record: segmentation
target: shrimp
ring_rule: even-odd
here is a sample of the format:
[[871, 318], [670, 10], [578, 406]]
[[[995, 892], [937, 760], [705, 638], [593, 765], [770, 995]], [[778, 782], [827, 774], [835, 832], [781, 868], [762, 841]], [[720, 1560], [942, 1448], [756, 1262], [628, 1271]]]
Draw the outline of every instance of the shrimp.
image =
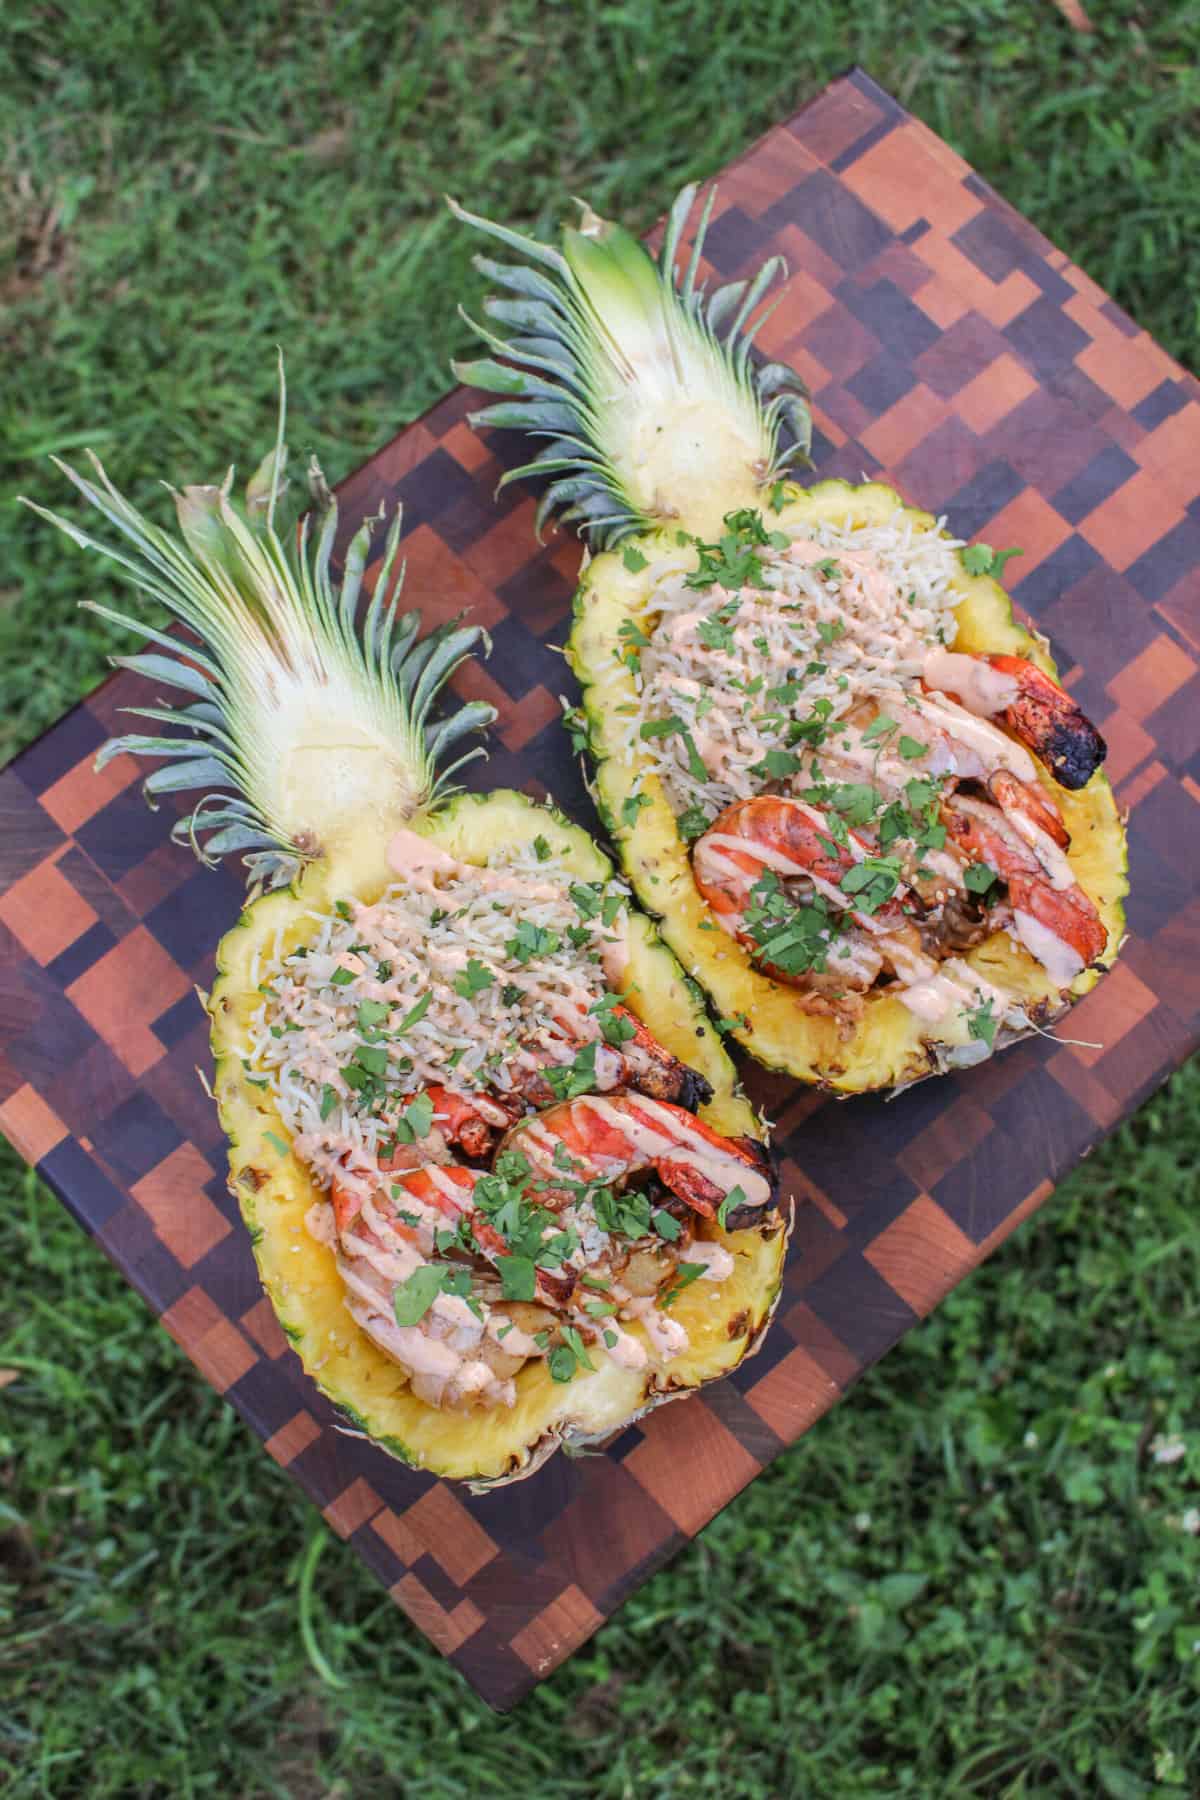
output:
[[925, 659], [923, 675], [924, 688], [947, 695], [969, 712], [986, 719], [997, 718], [1041, 760], [1063, 787], [1073, 791], [1084, 787], [1106, 756], [1106, 745], [1100, 733], [1060, 685], [1028, 659], [1007, 655], [970, 655], [935, 648]]
[[834, 840], [828, 819], [818, 808], [789, 796], [765, 795], [733, 803], [697, 841], [692, 859], [695, 883], [724, 929], [758, 955], [759, 963], [778, 980], [808, 985], [808, 970], [798, 976], [777, 968], [762, 956], [762, 947], [746, 920], [754, 901], [753, 890], [769, 871], [785, 881], [803, 878], [835, 906], [848, 912], [857, 930], [839, 937], [836, 975], [842, 987], [864, 990], [871, 986], [885, 963], [907, 980], [923, 980], [934, 972], [934, 964], [920, 951], [918, 934], [896, 893], [870, 913], [856, 908], [841, 884], [847, 872], [875, 853], [875, 847], [860, 833], [847, 829], [845, 845]]
[[695, 1212], [710, 1219], [738, 1189], [742, 1197], [726, 1217], [726, 1226], [736, 1229], [762, 1218], [775, 1202], [775, 1189], [765, 1148], [754, 1139], [724, 1137], [680, 1107], [646, 1097], [588, 1095], [563, 1103], [523, 1120], [506, 1135], [505, 1149], [523, 1154], [533, 1171], [540, 1202], [555, 1211], [573, 1200], [581, 1188], [617, 1188], [635, 1175], [649, 1171]]
[[1016, 932], [1022, 943], [1062, 987], [1102, 956], [1109, 935], [1092, 901], [1075, 882], [1063, 858], [1046, 867], [1017, 824], [1022, 815], [1014, 809], [1007, 814], [988, 804], [956, 793], [943, 807], [943, 816], [952, 839], [965, 856], [992, 869], [1006, 884]]
[[[395, 1181], [385, 1181], [372, 1192], [368, 1201], [359, 1188], [333, 1180], [331, 1195], [337, 1232], [343, 1244], [355, 1237], [377, 1243], [383, 1236], [395, 1236], [430, 1254], [435, 1248], [439, 1218], [456, 1227], [466, 1220], [477, 1252], [490, 1263], [511, 1253], [508, 1241], [473, 1203], [473, 1192], [482, 1172], [456, 1164], [427, 1164], [419, 1168], [397, 1170], [384, 1163], [380, 1165], [384, 1176], [397, 1175]], [[537, 1299], [560, 1307], [569, 1300], [577, 1279], [575, 1271], [565, 1268], [553, 1271], [537, 1269]]]
[[[622, 1041], [615, 1044], [597, 1039], [595, 1032], [582, 1029], [588, 1016], [582, 1008], [566, 1009], [556, 1015], [556, 1023], [568, 1042], [579, 1045], [596, 1040], [595, 1085], [599, 1091], [631, 1090], [696, 1111], [712, 1098], [712, 1087], [704, 1076], [667, 1051], [629, 1008], [619, 1003], [612, 1005], [607, 1016], [617, 1023]], [[557, 1097], [542, 1065], [510, 1069], [515, 1091], [532, 1105], [542, 1107], [552, 1103]]]

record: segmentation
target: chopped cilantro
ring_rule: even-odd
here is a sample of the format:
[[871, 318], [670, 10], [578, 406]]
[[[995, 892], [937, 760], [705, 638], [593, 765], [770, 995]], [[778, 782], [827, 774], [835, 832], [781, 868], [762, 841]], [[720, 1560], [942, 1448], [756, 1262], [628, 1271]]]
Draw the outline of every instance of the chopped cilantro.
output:
[[402, 1115], [396, 1121], [395, 1130], [396, 1140], [400, 1143], [409, 1144], [428, 1135], [432, 1127], [434, 1111], [433, 1102], [428, 1092], [422, 1092], [413, 1098]]
[[772, 749], [767, 751], [759, 762], [751, 766], [750, 773], [765, 779], [782, 779], [799, 771], [801, 764], [800, 758], [789, 751]]
[[635, 574], [644, 570], [648, 565], [648, 558], [634, 546], [630, 545], [624, 549], [622, 560], [624, 568], [629, 572]]
[[887, 857], [868, 857], [845, 872], [839, 883], [843, 892], [856, 897], [856, 910], [868, 914], [876, 912], [895, 892], [900, 880], [900, 865], [898, 859]]
[[705, 1263], [679, 1263], [676, 1268], [674, 1284], [660, 1297], [659, 1306], [665, 1310], [670, 1308], [686, 1288], [703, 1275], [707, 1266]]
[[601, 1033], [606, 1043], [616, 1046], [631, 1040], [637, 1035], [637, 1025], [629, 1015], [619, 995], [606, 991], [588, 1011], [598, 1017]]
[[563, 710], [563, 723], [570, 736], [572, 752], [577, 753], [585, 753], [589, 746], [589, 735], [586, 717], [580, 709], [573, 707], [564, 700], [559, 700]]
[[423, 1318], [443, 1289], [450, 1271], [444, 1266], [427, 1263], [420, 1266], [396, 1289], [393, 1300], [394, 1313], [397, 1324], [401, 1326], [414, 1326]]
[[970, 1039], [984, 1042], [990, 1051], [993, 1047], [997, 1022], [993, 1016], [993, 1001], [989, 999], [966, 1013]]
[[348, 921], [353, 917], [349, 903], [340, 899], [335, 902], [335, 910], [342, 919]]
[[772, 487], [769, 502], [772, 511], [778, 515], [783, 509], [787, 502], [787, 496], [786, 485], [784, 481], [780, 480], [774, 483]]
[[283, 1156], [287, 1156], [290, 1152], [290, 1146], [273, 1131], [267, 1130], [264, 1134], [267, 1139], [279, 1152]]
[[985, 895], [998, 879], [997, 873], [984, 863], [975, 863], [966, 868], [963, 875], [964, 884], [970, 892], [981, 895]]
[[736, 642], [730, 622], [738, 610], [736, 602], [726, 602], [711, 618], [702, 620], [697, 624], [697, 636], [700, 643], [705, 649], [727, 653], [735, 650]]
[[523, 997], [523, 990], [515, 984], [507, 983], [502, 987], [500, 996], [502, 1004], [506, 1007], [511, 1007], [520, 1003]]
[[432, 990], [427, 990], [404, 1017], [396, 1028], [396, 1035], [401, 1036], [424, 1018], [432, 1001]]
[[738, 1031], [750, 1031], [750, 1018], [742, 1012], [729, 1016], [722, 1016], [715, 1019], [714, 1023], [717, 1031], [723, 1035], [728, 1035]]
[[597, 1223], [606, 1232], [637, 1238], [648, 1235], [650, 1227], [650, 1208], [648, 1198], [635, 1190], [619, 1195], [606, 1188], [597, 1191], [593, 1196], [593, 1206]]
[[351, 983], [355, 978], [354, 972], [344, 967], [338, 967], [331, 975], [330, 980], [333, 985], [345, 986]]
[[544, 862], [550, 859], [553, 853], [552, 848], [547, 839], [539, 833], [532, 842], [536, 858], [540, 862]]
[[495, 1263], [500, 1276], [503, 1299], [529, 1301], [533, 1299], [536, 1287], [536, 1272], [534, 1263], [530, 1258], [514, 1255], [498, 1256]]
[[549, 1353], [547, 1363], [551, 1378], [558, 1383], [566, 1383], [572, 1380], [576, 1371], [576, 1356], [570, 1346], [564, 1343], [553, 1348]]
[[727, 1229], [728, 1214], [746, 1203], [746, 1195], [740, 1185], [736, 1185], [725, 1197], [719, 1205], [716, 1216], [718, 1225], [722, 1230]]
[[595, 918], [599, 913], [600, 909], [602, 890], [598, 885], [581, 883], [570, 886], [569, 895], [581, 917], [585, 919]]
[[594, 1371], [594, 1365], [591, 1361], [585, 1344], [577, 1328], [565, 1324], [560, 1327], [562, 1337], [565, 1343], [573, 1352], [579, 1366]]
[[885, 714], [879, 714], [864, 731], [862, 735], [862, 742], [867, 743], [876, 741], [897, 729], [896, 722]]
[[535, 956], [552, 954], [559, 948], [561, 940], [558, 934], [550, 929], [538, 926], [523, 918], [519, 923], [514, 937], [505, 942], [505, 951], [518, 962], [526, 966]]
[[463, 998], [470, 999], [494, 984], [494, 977], [487, 967], [475, 959], [470, 957], [465, 969], [455, 978], [453, 985], [455, 992]]
[[628, 795], [621, 804], [621, 825], [628, 829], [633, 827], [636, 823], [639, 812], [652, 804], [651, 796], [639, 791]]
[[669, 1242], [676, 1241], [681, 1234], [682, 1227], [679, 1221], [669, 1212], [659, 1208], [651, 1217], [651, 1223], [658, 1236]]
[[390, 1014], [390, 1008], [387, 1002], [368, 1000], [363, 1000], [358, 1005], [356, 1017], [358, 1027], [360, 1031], [370, 1030], [386, 1022]]
[[696, 589], [706, 589], [715, 585], [734, 591], [744, 586], [762, 587], [764, 578], [760, 550], [766, 547], [784, 549], [790, 541], [784, 533], [767, 531], [760, 513], [750, 508], [726, 514], [723, 522], [726, 528], [720, 539], [712, 543], [698, 542], [699, 559], [697, 569], [685, 579], [685, 586]]
[[594, 1090], [596, 1083], [595, 1061], [597, 1045], [594, 1039], [579, 1050], [571, 1064], [546, 1067], [542, 1072], [557, 1101], [566, 1101]]
[[1023, 550], [1018, 548], [996, 551], [988, 544], [973, 544], [960, 551], [960, 560], [969, 575], [988, 575], [1000, 579], [1008, 559], [1025, 554]]
[[676, 823], [678, 834], [684, 842], [691, 843], [706, 831], [710, 822], [704, 809], [698, 805], [693, 805], [677, 816]]
[[601, 1318], [611, 1316], [616, 1313], [618, 1309], [616, 1303], [609, 1301], [588, 1301], [584, 1303], [584, 1311], [592, 1318]]
[[928, 746], [907, 735], [902, 735], [899, 741], [898, 747], [900, 755], [907, 760], [915, 760], [927, 754]]
[[323, 1088], [320, 1106], [320, 1117], [322, 1121], [326, 1121], [336, 1106], [338, 1097], [334, 1088], [329, 1084], [325, 1084]]

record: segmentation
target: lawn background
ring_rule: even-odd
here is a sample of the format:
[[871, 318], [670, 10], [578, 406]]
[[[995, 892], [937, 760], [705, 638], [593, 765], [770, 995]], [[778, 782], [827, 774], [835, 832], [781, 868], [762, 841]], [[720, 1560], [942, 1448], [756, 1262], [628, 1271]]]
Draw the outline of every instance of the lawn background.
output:
[[[0, 1184], [0, 1790], [21, 1796], [616, 1796], [1171, 1795], [1200, 1791], [1200, 1488], [1200, 1432], [1194, 1400], [1200, 1080], [1193, 1065], [1091, 1159], [1030, 1224], [510, 1719], [497, 1720], [411, 1628], [46, 1193], [5, 1150]], [[45, 455], [93, 443], [139, 504], [154, 501], [156, 479], [211, 479], [233, 456], [247, 469], [271, 441], [276, 341], [287, 349], [295, 450], [317, 446], [336, 479], [447, 388], [447, 360], [469, 342], [454, 302], [478, 297], [468, 241], [441, 210], [443, 189], [490, 215], [548, 230], [572, 193], [643, 229], [684, 179], [708, 175], [855, 60], [942, 135], [1188, 365], [1199, 361], [1200, 8], [1187, 4], [1090, 4], [1094, 33], [1075, 33], [1048, 0], [625, 0], [625, 4], [188, 4], [8, 4], [0, 21], [0, 761], [101, 679], [106, 641], [77, 601], [113, 589], [89, 562], [11, 505], [18, 490], [71, 511]], [[1162, 1463], [1152, 1448], [1177, 1432], [1185, 1455]]]

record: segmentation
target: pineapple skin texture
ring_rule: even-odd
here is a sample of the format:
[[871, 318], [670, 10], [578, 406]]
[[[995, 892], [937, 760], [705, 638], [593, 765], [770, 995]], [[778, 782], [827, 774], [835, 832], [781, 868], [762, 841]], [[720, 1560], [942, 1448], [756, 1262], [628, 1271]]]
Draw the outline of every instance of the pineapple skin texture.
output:
[[[284, 945], [306, 937], [305, 911], [352, 895], [372, 901], [393, 878], [377, 846], [332, 865], [313, 864], [292, 887], [266, 894], [249, 906], [217, 947], [218, 976], [208, 1001], [218, 1109], [229, 1143], [229, 1184], [250, 1234], [259, 1273], [276, 1315], [310, 1377], [352, 1424], [396, 1457], [436, 1475], [467, 1481], [477, 1491], [527, 1477], [561, 1446], [600, 1440], [652, 1409], [730, 1371], [757, 1348], [779, 1297], [788, 1230], [779, 1219], [740, 1233], [723, 1233], [705, 1221], [702, 1229], [736, 1254], [735, 1272], [722, 1283], [693, 1282], [672, 1308], [692, 1340], [687, 1354], [663, 1366], [638, 1326], [628, 1327], [647, 1345], [647, 1369], [631, 1372], [598, 1355], [595, 1373], [579, 1372], [571, 1383], [554, 1383], [543, 1363], [530, 1364], [518, 1376], [515, 1408], [470, 1414], [436, 1409], [412, 1395], [402, 1371], [361, 1333], [346, 1310], [332, 1252], [309, 1236], [303, 1218], [321, 1194], [301, 1161], [272, 1143], [269, 1132], [286, 1144], [289, 1135], [270, 1093], [246, 1081], [241, 1049], [245, 1024], [260, 1002], [252, 974], [256, 952], [266, 958], [280, 932]], [[704, 1012], [702, 998], [644, 915], [631, 913], [625, 999], [668, 1048], [707, 1075], [715, 1096], [700, 1116], [721, 1132], [762, 1134], [750, 1104], [735, 1091], [733, 1066]], [[409, 824], [461, 861], [483, 862], [490, 849], [545, 838], [578, 880], [605, 880], [613, 868], [587, 835], [558, 812], [512, 791], [460, 796], [438, 812]]]
[[[649, 561], [678, 550], [672, 528], [633, 540], [590, 561], [575, 599], [575, 622], [566, 654], [581, 684], [600, 812], [640, 902], [658, 921], [662, 937], [724, 1018], [748, 1020], [733, 1033], [748, 1053], [764, 1066], [845, 1094], [903, 1087], [939, 1071], [945, 1052], [970, 1041], [966, 1019], [950, 1021], [932, 1042], [927, 1028], [896, 999], [873, 999], [853, 1036], [841, 1039], [833, 1021], [804, 1012], [796, 992], [756, 971], [744, 949], [720, 929], [695, 886], [688, 854], [661, 783], [647, 772], [641, 790], [650, 800], [627, 825], [621, 812], [635, 785], [642, 759], [623, 760], [621, 734], [629, 715], [616, 710], [635, 701], [634, 679], [621, 660], [620, 627], [628, 618], [641, 623], [649, 590], [646, 571], [627, 571], [622, 554], [632, 542]], [[1083, 996], [1116, 959], [1125, 927], [1122, 900], [1128, 890], [1126, 838], [1108, 779], [1101, 771], [1075, 794], [1059, 788], [1039, 767], [1039, 777], [1058, 803], [1072, 840], [1069, 859], [1077, 880], [1097, 906], [1110, 936], [1102, 967], [1083, 972], [1071, 987], [1072, 1000]], [[1009, 596], [994, 578], [971, 576], [961, 565], [954, 586], [962, 594], [955, 649], [1025, 656], [1053, 677], [1057, 672], [1046, 643], [1016, 623]], [[767, 523], [783, 528], [849, 520], [863, 525], [884, 523], [901, 507], [918, 529], [932, 530], [937, 522], [884, 485], [829, 480], [804, 489], [788, 483], [786, 503]], [[997, 932], [963, 959], [990, 980], [1020, 996], [1031, 1019], [1039, 1027], [1063, 1012], [1057, 990], [1037, 961]]]

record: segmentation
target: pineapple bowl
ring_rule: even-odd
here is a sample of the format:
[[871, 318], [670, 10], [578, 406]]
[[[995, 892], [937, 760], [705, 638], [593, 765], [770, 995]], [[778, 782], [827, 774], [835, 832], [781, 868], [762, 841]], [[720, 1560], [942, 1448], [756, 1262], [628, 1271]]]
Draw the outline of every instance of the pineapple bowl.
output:
[[534, 459], [504, 477], [547, 476], [537, 527], [557, 509], [589, 542], [568, 653], [584, 694], [575, 734], [591, 760], [596, 798], [634, 890], [672, 949], [750, 1054], [768, 1066], [846, 1093], [902, 1087], [929, 1074], [974, 1063], [1060, 1016], [1115, 960], [1122, 938], [1127, 851], [1096, 731], [1059, 685], [1046, 643], [1019, 626], [1000, 580], [1007, 554], [963, 544], [885, 485], [825, 481], [804, 489], [792, 478], [811, 436], [802, 383], [784, 364], [754, 364], [750, 346], [767, 313], [757, 309], [784, 264], [773, 257], [753, 277], [707, 292], [698, 281], [712, 192], [685, 260], [679, 254], [696, 190], [685, 188], [671, 208], [657, 265], [637, 239], [587, 209], [555, 248], [451, 206], [457, 217], [518, 253], [520, 263], [476, 262], [504, 295], [487, 300], [480, 335], [498, 355], [455, 366], [459, 378], [504, 397], [472, 418], [549, 440]]
[[417, 613], [398, 613], [400, 515], [391, 520], [373, 595], [357, 620], [375, 520], [357, 532], [335, 580], [336, 504], [314, 462], [304, 520], [286, 529], [283, 372], [277, 442], [239, 497], [227, 479], [174, 494], [179, 537], [149, 522], [116, 491], [94, 458], [92, 478], [59, 465], [124, 543], [119, 548], [36, 506], [79, 545], [99, 552], [189, 631], [182, 639], [96, 603], [93, 610], [150, 640], [148, 649], [113, 660], [182, 697], [133, 709], [154, 726], [106, 744], [98, 762], [124, 752], [155, 759], [146, 798], [200, 791], [172, 831], [205, 862], [242, 854], [252, 891], [218, 946], [209, 1008], [217, 1106], [229, 1144], [229, 1176], [269, 1298], [307, 1372], [359, 1431], [411, 1465], [484, 1488], [530, 1475], [560, 1446], [606, 1437], [644, 1412], [726, 1373], [757, 1347], [778, 1298], [788, 1228], [758, 1124], [696, 989], [593, 841], [559, 812], [515, 792], [454, 793], [451, 777], [481, 751], [461, 742], [495, 715], [479, 701], [435, 714], [440, 689], [485, 634], [454, 621], [422, 635]]

